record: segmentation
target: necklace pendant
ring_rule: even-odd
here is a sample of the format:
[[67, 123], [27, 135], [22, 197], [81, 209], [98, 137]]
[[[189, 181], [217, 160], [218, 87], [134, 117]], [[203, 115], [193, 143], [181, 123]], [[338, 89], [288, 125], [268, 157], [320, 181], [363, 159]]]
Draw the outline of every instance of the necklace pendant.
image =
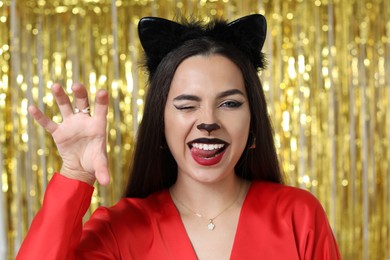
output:
[[209, 231], [213, 231], [215, 228], [215, 224], [213, 223], [213, 219], [211, 219], [209, 220], [208, 229]]

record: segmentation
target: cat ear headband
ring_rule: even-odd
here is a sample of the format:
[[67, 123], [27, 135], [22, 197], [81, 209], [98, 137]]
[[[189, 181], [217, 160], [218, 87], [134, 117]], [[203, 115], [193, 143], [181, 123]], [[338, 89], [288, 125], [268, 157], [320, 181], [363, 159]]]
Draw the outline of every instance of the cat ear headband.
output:
[[238, 49], [249, 59], [256, 69], [265, 69], [265, 63], [264, 56], [261, 51], [266, 37], [266, 21], [263, 15], [257, 14], [253, 14], [238, 19], [232, 22], [228, 23], [226, 21], [216, 20], [206, 24], [202, 24], [198, 22], [191, 22], [182, 24], [162, 18], [154, 17], [145, 17], [140, 20], [138, 26], [138, 30], [140, 41], [146, 55], [146, 65], [149, 71], [150, 75], [153, 75], [161, 61], [167, 54], [180, 46], [185, 42], [189, 40], [205, 38], [231, 45]]

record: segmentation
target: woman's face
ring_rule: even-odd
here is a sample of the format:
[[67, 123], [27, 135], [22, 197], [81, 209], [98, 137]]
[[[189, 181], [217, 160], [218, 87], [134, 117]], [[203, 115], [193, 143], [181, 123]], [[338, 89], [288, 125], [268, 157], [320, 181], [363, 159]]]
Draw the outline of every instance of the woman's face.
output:
[[[164, 113], [165, 130], [165, 136], [170, 150], [178, 165], [178, 178], [188, 178], [201, 182], [216, 182], [224, 178], [234, 176], [234, 168], [246, 146], [250, 124], [250, 110], [242, 74], [240, 70], [232, 61], [221, 55], [214, 55], [206, 56], [198, 55], [186, 59], [180, 64], [175, 73], [169, 91]], [[211, 129], [206, 130], [201, 124], [211, 125]]]

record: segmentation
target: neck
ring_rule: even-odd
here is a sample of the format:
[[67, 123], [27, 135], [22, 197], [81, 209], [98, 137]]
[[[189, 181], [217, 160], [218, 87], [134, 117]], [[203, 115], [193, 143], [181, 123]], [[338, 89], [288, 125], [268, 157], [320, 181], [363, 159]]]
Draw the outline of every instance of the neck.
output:
[[189, 214], [193, 214], [196, 212], [206, 217], [213, 217], [231, 204], [238, 203], [247, 186], [245, 181], [234, 175], [232, 178], [227, 178], [214, 183], [203, 183], [188, 179], [178, 178], [177, 182], [172, 186], [170, 191], [176, 201], [176, 204], [181, 204], [182, 211], [181, 213]]

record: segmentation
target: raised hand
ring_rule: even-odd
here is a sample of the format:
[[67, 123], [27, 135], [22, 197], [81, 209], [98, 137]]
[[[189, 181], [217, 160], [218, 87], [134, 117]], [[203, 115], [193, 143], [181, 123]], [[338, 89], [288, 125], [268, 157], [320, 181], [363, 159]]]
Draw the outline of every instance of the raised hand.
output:
[[106, 144], [107, 137], [106, 136], [108, 103], [108, 93], [103, 90], [98, 91], [96, 95], [96, 99], [93, 116], [89, 112], [89, 107], [88, 94], [85, 88], [82, 84], [73, 84], [72, 89], [74, 94], [75, 104], [75, 111], [68, 96], [59, 84], [54, 84], [51, 89], [60, 110], [63, 120], [59, 125], [46, 116], [35, 106], [29, 106], [29, 114], [43, 127], [52, 135], [63, 162], [60, 173], [66, 177], [83, 181], [92, 185], [97, 178], [99, 183], [105, 185], [109, 183], [109, 174]]

